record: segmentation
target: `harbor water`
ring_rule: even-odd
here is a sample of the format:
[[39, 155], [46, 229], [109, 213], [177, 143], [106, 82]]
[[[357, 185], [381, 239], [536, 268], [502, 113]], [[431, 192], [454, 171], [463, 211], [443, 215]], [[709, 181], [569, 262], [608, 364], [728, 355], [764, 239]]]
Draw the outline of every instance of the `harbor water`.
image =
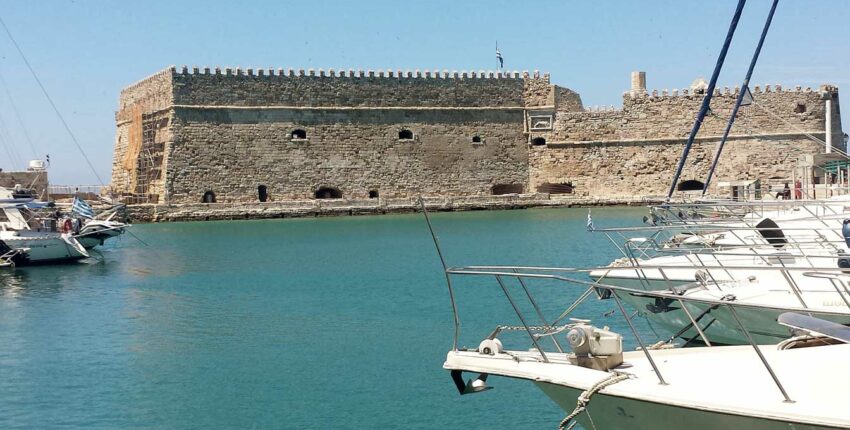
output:
[[[145, 243], [127, 235], [102, 249], [100, 257], [77, 264], [0, 270], [0, 428], [406, 428], [555, 429], [564, 413], [530, 382], [491, 377], [494, 391], [460, 397], [442, 363], [452, 343], [452, 315], [444, 277], [422, 214], [378, 216], [136, 225], [131, 232]], [[603, 235], [586, 231], [587, 209], [534, 209], [528, 210], [432, 214], [432, 218], [449, 265], [494, 264], [580, 266], [605, 264], [621, 255]], [[461, 345], [474, 347], [498, 323], [519, 323], [493, 279], [456, 278], [462, 330]], [[534, 289], [547, 314], [554, 316], [582, 292], [579, 288], [544, 283]], [[592, 210], [595, 226], [639, 225], [644, 208], [607, 208]], [[615, 305], [594, 299], [576, 315], [628, 334], [618, 314], [605, 316]], [[640, 329], [650, 335], [646, 323], [637, 317]]]

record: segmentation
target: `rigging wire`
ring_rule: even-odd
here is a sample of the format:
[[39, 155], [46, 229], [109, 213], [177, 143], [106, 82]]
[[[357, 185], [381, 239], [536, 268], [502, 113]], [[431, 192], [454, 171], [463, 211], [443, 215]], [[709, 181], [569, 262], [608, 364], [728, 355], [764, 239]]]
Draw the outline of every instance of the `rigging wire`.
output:
[[6, 153], [9, 160], [9, 163], [13, 165], [19, 163], [19, 159], [17, 162], [15, 159], [12, 154], [8, 145], [5, 139], [0, 135], [0, 143], [3, 147]]
[[16, 149], [14, 145], [10, 144], [12, 140], [8, 134], [7, 135], [8, 129], [1, 115], [0, 114], [0, 139], [2, 139], [3, 145], [10, 157], [10, 163], [18, 165], [22, 165], [22, 159]]
[[85, 160], [91, 170], [101, 185], [105, 187], [105, 184], [99, 175], [68, 124], [52, 99], [25, 55], [10, 31], [4, 20], [0, 17], [0, 23], [26, 65], [33, 77], [67, 132]]
[[10, 89], [2, 75], [0, 72], [0, 86], [2, 86], [11, 106], [14, 113], [26, 139], [32, 151], [35, 158], [38, 158], [40, 153], [37, 148], [35, 144], [32, 140], [30, 136], [26, 126], [25, 126], [19, 111], [13, 99]]

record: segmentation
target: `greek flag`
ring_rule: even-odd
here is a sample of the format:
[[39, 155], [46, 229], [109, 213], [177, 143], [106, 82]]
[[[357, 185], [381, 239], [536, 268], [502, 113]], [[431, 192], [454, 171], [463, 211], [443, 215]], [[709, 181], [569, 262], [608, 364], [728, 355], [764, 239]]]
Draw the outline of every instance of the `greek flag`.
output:
[[73, 201], [72, 208], [72, 213], [87, 218], [94, 218], [94, 212], [91, 206], [83, 200], [77, 197], [75, 197]]
[[497, 46], [496, 51], [496, 57], [498, 60], [500, 64], [500, 68], [503, 68], [503, 58], [501, 52]]
[[588, 231], [593, 231], [594, 229], [593, 221], [592, 219], [591, 210], [589, 209], [588, 211], [586, 227]]

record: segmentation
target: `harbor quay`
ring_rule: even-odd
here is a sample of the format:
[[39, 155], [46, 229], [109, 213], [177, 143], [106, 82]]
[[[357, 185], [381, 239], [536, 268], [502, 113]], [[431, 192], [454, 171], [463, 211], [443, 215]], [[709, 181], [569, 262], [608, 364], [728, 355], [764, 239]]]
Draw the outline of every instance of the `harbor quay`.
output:
[[396, 214], [420, 211], [423, 203], [428, 211], [438, 212], [447, 211], [502, 210], [538, 208], [559, 208], [605, 206], [639, 206], [660, 201], [646, 198], [615, 198], [607, 199], [552, 196], [544, 194], [532, 195], [508, 195], [477, 197], [440, 197], [416, 198], [374, 199], [348, 200], [344, 199], [324, 200], [295, 200], [282, 202], [240, 203], [136, 204], [127, 206], [127, 217], [134, 222], [207, 221], [218, 220], [262, 219]]
[[[110, 193], [128, 204], [138, 220], [191, 220], [400, 212], [412, 210], [418, 197], [435, 200], [443, 210], [610, 204], [641, 201], [667, 192], [677, 162], [708, 85], [698, 78], [688, 88], [648, 90], [645, 72], [633, 72], [620, 107], [587, 107], [577, 92], [551, 82], [548, 72], [492, 72], [320, 70], [188, 67], [168, 67], [122, 90], [116, 115], [116, 135]], [[707, 194], [727, 197], [741, 187], [756, 187], [770, 194], [790, 183], [808, 190], [848, 179], [813, 167], [830, 160], [844, 143], [837, 87], [826, 83], [815, 89], [774, 85], [752, 86], [750, 103], [741, 109]], [[684, 192], [700, 191], [740, 89], [726, 87], [715, 89], [711, 113], [704, 121], [675, 189]]]

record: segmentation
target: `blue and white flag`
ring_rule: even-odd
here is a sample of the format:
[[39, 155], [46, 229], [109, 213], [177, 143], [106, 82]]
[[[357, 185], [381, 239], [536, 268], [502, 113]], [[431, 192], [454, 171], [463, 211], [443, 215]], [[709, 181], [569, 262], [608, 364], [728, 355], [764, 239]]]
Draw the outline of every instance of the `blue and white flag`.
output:
[[592, 218], [591, 211], [590, 209], [588, 210], [587, 221], [586, 226], [588, 231], [593, 231], [594, 229], [593, 221]]
[[75, 196], [72, 206], [72, 213], [87, 218], [94, 218], [94, 212], [91, 206], [83, 200]]
[[503, 68], [503, 58], [501, 52], [497, 46], [496, 51], [496, 57], [498, 60], [500, 64], [500, 69]]

